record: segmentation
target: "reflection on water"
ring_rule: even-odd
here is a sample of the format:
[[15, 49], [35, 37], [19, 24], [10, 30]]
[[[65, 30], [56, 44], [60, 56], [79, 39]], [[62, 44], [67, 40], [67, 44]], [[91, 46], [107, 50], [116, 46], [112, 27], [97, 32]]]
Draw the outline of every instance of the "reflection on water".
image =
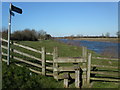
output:
[[59, 41], [65, 42], [65, 43], [78, 46], [85, 46], [89, 49], [95, 51], [95, 52], [103, 55], [110, 56], [111, 54], [111, 57], [118, 57], [118, 53], [120, 53], [120, 51], [118, 49], [120, 45], [120, 43], [105, 42], [96, 41], [92, 41], [80, 40], [73, 40], [63, 39], [59, 39]]

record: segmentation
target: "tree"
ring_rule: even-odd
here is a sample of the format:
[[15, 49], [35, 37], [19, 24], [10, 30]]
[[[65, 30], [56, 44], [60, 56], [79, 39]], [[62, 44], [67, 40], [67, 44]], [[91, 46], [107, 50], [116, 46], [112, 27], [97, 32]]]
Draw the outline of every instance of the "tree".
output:
[[50, 34], [46, 34], [45, 36], [45, 40], [51, 39], [52, 38]]
[[105, 35], [106, 37], [110, 37], [110, 33], [108, 31]]
[[119, 31], [115, 34], [119, 37], [120, 37], [120, 30], [118, 30]]
[[16, 31], [11, 35], [11, 39], [14, 40], [21, 40], [26, 41], [24, 40], [33, 41], [37, 41], [38, 39], [36, 31], [33, 29], [32, 30], [28, 29], [24, 29], [23, 31]]
[[45, 35], [47, 34], [46, 31], [42, 30], [38, 31], [38, 38], [39, 38], [43, 40], [45, 40]]

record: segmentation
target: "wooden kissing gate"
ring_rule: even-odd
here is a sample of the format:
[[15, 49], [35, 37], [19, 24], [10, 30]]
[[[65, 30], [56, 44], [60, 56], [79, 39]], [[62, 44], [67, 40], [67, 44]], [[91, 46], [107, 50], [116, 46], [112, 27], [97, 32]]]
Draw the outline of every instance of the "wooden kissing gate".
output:
[[[74, 57], [70, 58], [66, 57], [58, 57], [58, 53], [57, 48], [54, 48], [53, 57], [53, 77], [58, 81], [60, 79], [64, 79], [64, 86], [66, 89], [69, 85], [69, 79], [75, 79], [75, 87], [78, 88], [89, 87], [90, 81], [90, 74], [91, 58], [91, 53], [88, 53], [88, 57], [87, 54], [87, 48], [85, 47], [83, 47], [82, 53], [82, 57], [76, 57], [78, 58]], [[63, 66], [61, 67], [58, 65], [63, 63], [71, 63], [74, 65], [68, 66]]]

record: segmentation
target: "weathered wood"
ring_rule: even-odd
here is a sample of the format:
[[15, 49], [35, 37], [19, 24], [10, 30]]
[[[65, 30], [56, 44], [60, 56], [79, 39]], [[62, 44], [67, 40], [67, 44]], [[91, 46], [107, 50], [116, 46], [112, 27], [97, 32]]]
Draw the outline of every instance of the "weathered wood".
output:
[[64, 88], [68, 88], [68, 79], [64, 79]]
[[[1, 41], [3, 41], [7, 43], [9, 41], [7, 40], [6, 40], [2, 38], [1, 37]], [[10, 43], [11, 43], [11, 42], [10, 41]]]
[[76, 88], [80, 88], [80, 70], [77, 70], [76, 68], [75, 73], [75, 86]]
[[92, 67], [100, 67], [107, 68], [118, 69], [118, 67], [110, 66], [98, 65], [91, 64]]
[[[75, 71], [75, 68], [72, 66], [60, 66], [62, 67], [58, 67], [57, 71], [59, 72], [64, 71]], [[56, 71], [56, 70], [55, 69], [55, 71]]]
[[[83, 87], [86, 86], [87, 80], [87, 71], [84, 70], [82, 74], [82, 85]], [[83, 63], [82, 67], [88, 69], [86, 67], [86, 63]]]
[[[7, 56], [9, 56], [7, 54], [2, 52], [2, 55]], [[10, 54], [10, 59], [12, 57]]]
[[92, 57], [93, 59], [97, 59], [100, 60], [98, 59], [103, 60], [107, 60], [118, 61], [120, 59], [116, 58], [110, 58], [98, 57]]
[[31, 65], [41, 68], [42, 68], [42, 66], [38, 64], [35, 64], [31, 62], [24, 60], [20, 58], [15, 57], [13, 58], [17, 60], [25, 63]]
[[2, 58], [2, 62], [3, 61], [7, 63], [7, 60]]
[[58, 63], [76, 63], [87, 62], [82, 58], [68, 58], [64, 57], [60, 57], [56, 59], [58, 60], [54, 62]]
[[36, 57], [26, 53], [24, 53], [15, 49], [14, 48], [14, 52], [22, 55], [36, 60], [38, 61], [42, 61], [43, 60]]
[[69, 73], [67, 72], [63, 74], [64, 80], [64, 87], [67, 88], [68, 88], [68, 85]]
[[51, 60], [46, 60], [47, 63], [53, 63], [53, 61]]
[[109, 81], [120, 81], [120, 79], [116, 79], [106, 78], [98, 78], [94, 77], [96, 78], [91, 77], [90, 79], [92, 80], [96, 80]]
[[83, 46], [82, 49], [82, 54], [83, 58], [86, 58], [87, 56], [87, 48]]
[[7, 54], [2, 52], [2, 55], [7, 56]]
[[58, 70], [57, 72], [58, 68], [58, 63], [56, 62], [58, 57], [58, 54], [57, 47], [55, 47], [53, 53], [53, 74], [55, 79], [58, 80]]
[[53, 70], [53, 67], [50, 67], [46, 66], [46, 69], [51, 70]]
[[19, 47], [25, 48], [25, 49], [33, 51], [39, 53], [43, 53], [41, 51], [34, 49], [30, 47], [19, 44], [15, 43], [13, 44]]
[[90, 83], [90, 76], [91, 64], [91, 53], [88, 54], [88, 58], [87, 69], [87, 84], [89, 87]]
[[46, 52], [46, 55], [53, 55], [53, 53]]
[[45, 49], [46, 48], [42, 47], [42, 75], [45, 75], [46, 74], [45, 70], [46, 70], [45, 62], [46, 64], [45, 53]]
[[8, 47], [1, 45], [2, 48], [7, 49], [8, 49]]
[[119, 72], [111, 72], [99, 71], [91, 71], [91, 74], [99, 74], [111, 76], [119, 76]]

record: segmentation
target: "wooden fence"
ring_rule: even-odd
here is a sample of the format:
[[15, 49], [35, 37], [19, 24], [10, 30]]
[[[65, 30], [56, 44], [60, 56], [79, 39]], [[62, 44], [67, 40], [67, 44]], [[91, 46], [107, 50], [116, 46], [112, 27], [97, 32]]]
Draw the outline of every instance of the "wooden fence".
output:
[[[11, 58], [24, 63], [30, 65], [43, 69], [41, 71], [34, 69], [30, 67], [29, 66], [29, 70], [38, 74], [46, 75], [51, 76], [53, 76], [56, 80], [63, 79], [64, 79], [64, 87], [68, 88], [67, 87], [69, 86], [69, 82], [68, 81], [70, 78], [75, 79], [75, 87], [78, 88], [82, 86], [83, 87], [89, 86], [90, 84], [90, 80], [97, 80], [114, 81], [120, 81], [119, 79], [115, 79], [101, 78], [91, 77], [91, 74], [109, 74], [107, 73], [106, 73], [98, 71], [91, 71], [91, 68], [94, 67], [105, 67], [117, 69], [118, 67], [109, 66], [105, 66], [101, 65], [91, 64], [91, 60], [92, 58], [101, 59], [105, 59], [107, 58], [93, 57], [92, 57], [91, 53], [87, 53], [87, 48], [85, 47], [83, 47], [82, 56], [80, 57], [75, 58], [61, 57], [58, 56], [58, 51], [57, 47], [54, 48], [52, 53], [50, 53], [46, 52], [45, 48], [43, 47], [42, 46], [41, 51], [34, 49], [30, 47], [26, 46], [16, 43], [10, 43], [18, 47], [23, 48], [26, 50], [29, 50], [33, 52], [37, 53], [41, 55], [41, 58], [39, 58], [33, 55], [31, 55], [27, 53], [14, 49], [11, 48], [10, 50], [14, 53], [16, 53], [23, 56], [33, 59], [41, 63], [42, 64], [35, 63], [28, 60], [22, 59], [24, 58], [17, 57], [13, 55], [11, 55]], [[70, 66], [61, 66], [58, 64], [62, 64], [63, 63], [72, 63], [72, 65]], [[46, 60], [46, 56], [49, 55], [53, 57], [53, 59], [51, 60]], [[7, 50], [7, 47], [3, 45], [2, 44], [2, 48]], [[2, 53], [3, 56], [7, 56], [7, 54], [3, 52]], [[2, 40], [2, 41], [7, 43], [7, 40], [3, 39]], [[15, 63], [18, 66], [22, 66], [21, 64]], [[48, 74], [47, 70], [53, 71], [51, 73], [49, 72]], [[48, 66], [45, 64], [50, 64], [53, 66]], [[6, 62], [5, 58], [4, 60], [3, 58], [2, 60]], [[115, 59], [115, 61], [118, 61], [118, 59]], [[114, 75], [116, 74], [112, 74], [110, 75]]]

